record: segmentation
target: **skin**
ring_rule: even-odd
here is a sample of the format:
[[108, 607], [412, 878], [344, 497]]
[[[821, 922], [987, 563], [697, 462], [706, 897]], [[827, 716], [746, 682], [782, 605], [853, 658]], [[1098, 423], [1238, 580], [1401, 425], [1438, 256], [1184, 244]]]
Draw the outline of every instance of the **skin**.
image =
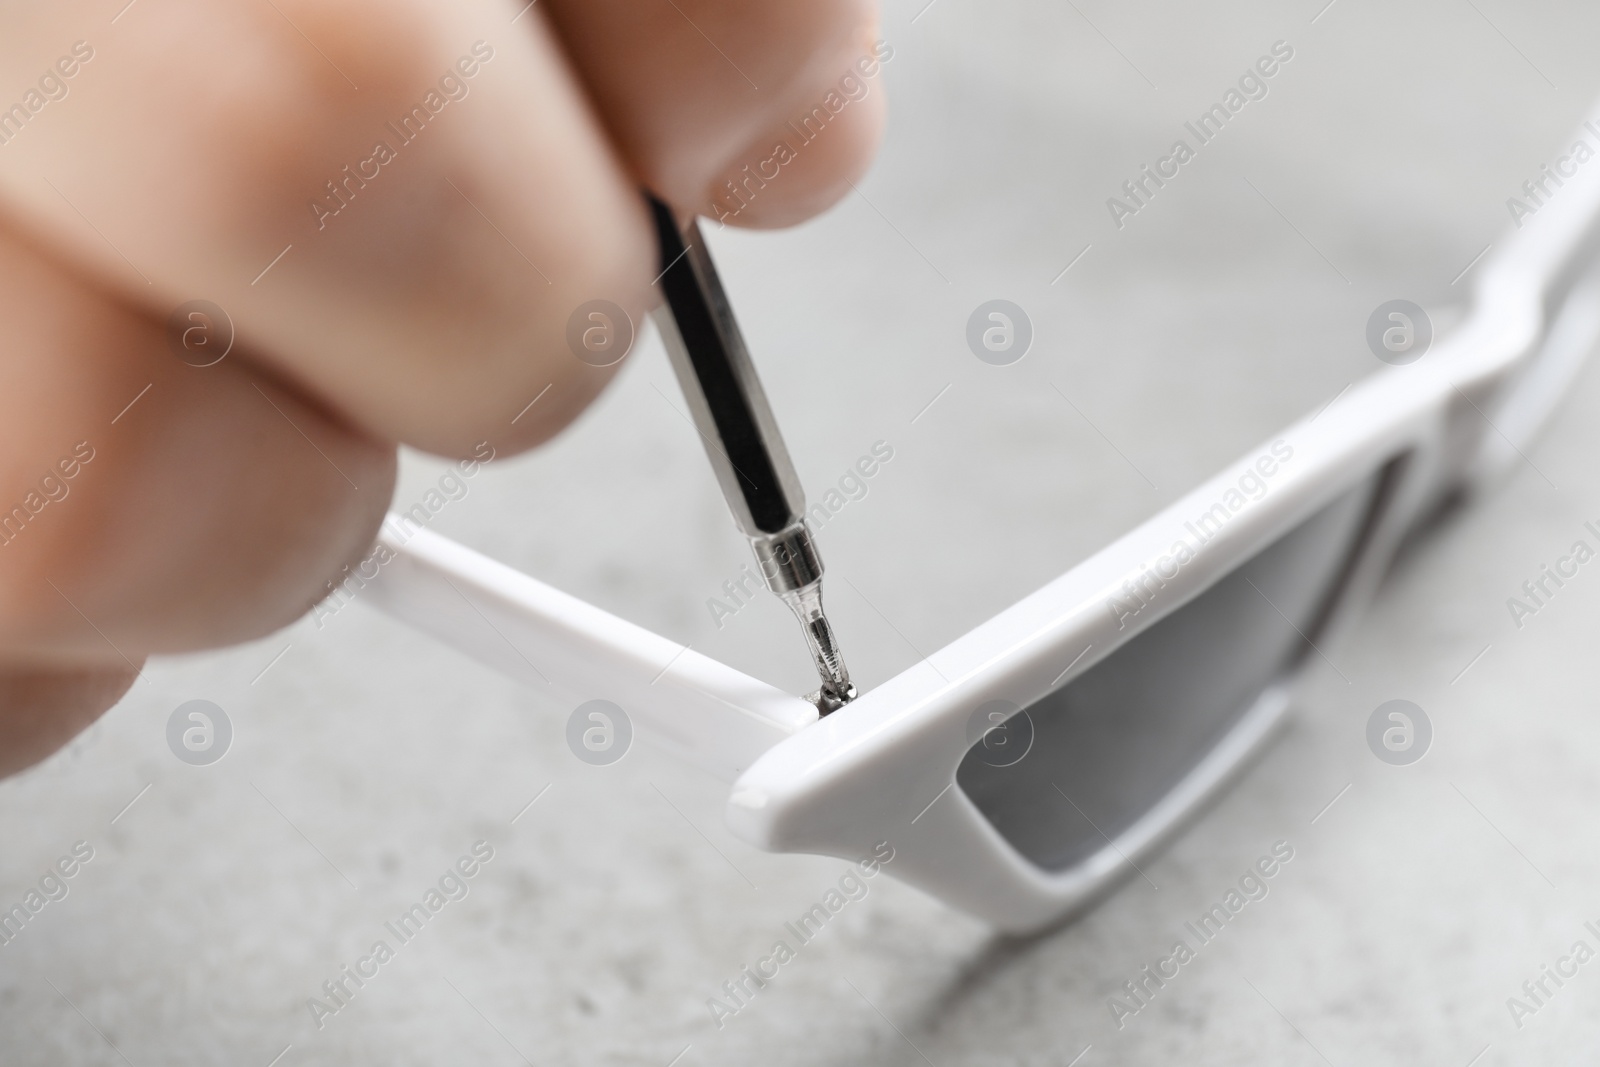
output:
[[[787, 122], [811, 111], [871, 49], [877, 32], [871, 0], [545, 0], [525, 11], [512, 0], [273, 0], [269, 3], [94, 0], [74, 5], [11, 5], [0, 17], [0, 109], [20, 101], [81, 40], [94, 50], [0, 150], [0, 521], [22, 506], [24, 519], [0, 530], [0, 775], [43, 759], [121, 698], [147, 656], [225, 645], [266, 634], [302, 615], [371, 544], [393, 488], [397, 443], [458, 457], [487, 439], [502, 456], [539, 445], [572, 421], [617, 371], [579, 362], [565, 344], [567, 320], [580, 303], [607, 298], [638, 322], [656, 299], [654, 243], [638, 190], [650, 187], [683, 214], [707, 213], [722, 184], [769, 157]], [[731, 221], [748, 226], [789, 225], [830, 206], [866, 168], [884, 123], [881, 84], [848, 106]], [[221, 363], [195, 368], [173, 354], [167, 316], [196, 297], [226, 308], [236, 339]], [[388, 130], [450, 72], [449, 99], [409, 144]], [[366, 176], [335, 215], [327, 186], [347, 166]], [[494, 50], [468, 78], [455, 65], [479, 40]], [[379, 138], [397, 149], [392, 161], [357, 171]]]

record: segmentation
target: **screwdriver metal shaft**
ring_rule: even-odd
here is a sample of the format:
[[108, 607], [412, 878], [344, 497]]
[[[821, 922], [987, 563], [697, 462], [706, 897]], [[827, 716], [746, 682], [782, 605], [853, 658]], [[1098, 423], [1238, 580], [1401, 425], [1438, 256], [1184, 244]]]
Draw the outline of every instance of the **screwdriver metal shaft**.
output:
[[767, 587], [788, 605], [800, 623], [821, 680], [820, 689], [809, 697], [825, 716], [857, 695], [822, 604], [823, 565], [806, 522], [804, 495], [697, 222], [681, 224], [665, 204], [650, 197], [661, 253], [661, 284], [667, 304], [654, 315], [706, 451], [739, 529], [749, 538]]

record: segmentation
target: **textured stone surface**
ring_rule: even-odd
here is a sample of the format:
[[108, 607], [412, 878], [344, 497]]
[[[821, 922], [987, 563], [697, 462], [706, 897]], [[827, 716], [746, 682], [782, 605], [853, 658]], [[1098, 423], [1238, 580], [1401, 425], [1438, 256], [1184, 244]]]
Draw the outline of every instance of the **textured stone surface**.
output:
[[[1033, 941], [1013, 941], [881, 877], [720, 1031], [705, 1003], [841, 874], [841, 861], [754, 853], [721, 828], [719, 784], [638, 749], [611, 768], [581, 765], [562, 743], [566, 706], [556, 706], [358, 605], [239, 649], [162, 661], [98, 727], [43, 768], [0, 784], [0, 903], [8, 906], [80, 838], [95, 857], [0, 956], [0, 1062], [151, 1065], [520, 1064], [1051, 1064], [1095, 1064], [1436, 1063], [1581, 1062], [1599, 1045], [1600, 962], [1587, 965], [1518, 1031], [1504, 1003], [1600, 919], [1600, 865], [1591, 846], [1600, 797], [1595, 689], [1600, 577], [1585, 570], [1519, 631], [1504, 600], [1600, 517], [1600, 384], [1593, 375], [1502, 492], [1451, 521], [1395, 570], [1365, 620], [1311, 677], [1284, 738], [1191, 830], [1082, 921]], [[787, 234], [714, 234], [723, 271], [812, 495], [882, 439], [895, 457], [822, 531], [835, 617], [862, 682], [877, 684], [1068, 567], [1375, 366], [1361, 329], [1378, 302], [1406, 296], [1447, 322], [1471, 280], [1451, 281], [1508, 224], [1505, 199], [1563, 144], [1600, 84], [1592, 55], [1600, 14], [1577, 4], [1369, 5], [1023, 3], [891, 2], [884, 24], [895, 113], [881, 162], [827, 217]], [[484, 470], [435, 528], [617, 612], [797, 692], [812, 681], [782, 607], [759, 600], [716, 629], [704, 604], [745, 562], [654, 335], [648, 334], [614, 389], [552, 448]], [[1119, 1031], [1105, 1002], [1280, 838], [1297, 851], [1260, 900]], [[1231, 126], [1119, 232], [1104, 202], [1280, 38], [1296, 53]], [[496, 849], [463, 900], [450, 905], [319, 1031], [305, 1005], [480, 838]], [[997, 296], [1024, 306], [1036, 330], [1028, 358], [1004, 369], [977, 362], [962, 339], [969, 311]], [[183, 766], [165, 747], [168, 714], [195, 697], [224, 706], [236, 728], [232, 751], [212, 767]], [[1400, 696], [1429, 711], [1434, 750], [1410, 768], [1380, 764], [1362, 737], [1371, 709]], [[412, 457], [396, 499], [407, 506], [439, 478], [442, 464]]]

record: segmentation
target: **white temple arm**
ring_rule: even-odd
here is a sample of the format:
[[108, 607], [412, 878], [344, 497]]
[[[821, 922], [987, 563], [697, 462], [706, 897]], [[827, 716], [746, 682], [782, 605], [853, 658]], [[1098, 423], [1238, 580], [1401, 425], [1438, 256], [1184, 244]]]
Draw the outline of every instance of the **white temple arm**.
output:
[[764, 752], [818, 718], [813, 705], [678, 644], [391, 514], [379, 536], [379, 576], [370, 582], [362, 600], [567, 706], [598, 698], [613, 701], [629, 715], [638, 740], [667, 751], [730, 782]]

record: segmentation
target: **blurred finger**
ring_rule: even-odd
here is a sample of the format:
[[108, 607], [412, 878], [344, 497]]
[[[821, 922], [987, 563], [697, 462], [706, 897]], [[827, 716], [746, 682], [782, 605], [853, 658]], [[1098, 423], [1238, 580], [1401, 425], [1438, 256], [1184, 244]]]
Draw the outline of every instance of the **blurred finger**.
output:
[[209, 647], [251, 638], [286, 624], [307, 610], [344, 566], [360, 558], [370, 544], [393, 490], [393, 447], [369, 439], [231, 353], [213, 366], [189, 366], [170, 350], [164, 326], [85, 287], [63, 269], [0, 227], [0, 316], [7, 324], [8, 342], [30, 358], [8, 363], [0, 405], [0, 660], [44, 665], [131, 668], [150, 653]]

